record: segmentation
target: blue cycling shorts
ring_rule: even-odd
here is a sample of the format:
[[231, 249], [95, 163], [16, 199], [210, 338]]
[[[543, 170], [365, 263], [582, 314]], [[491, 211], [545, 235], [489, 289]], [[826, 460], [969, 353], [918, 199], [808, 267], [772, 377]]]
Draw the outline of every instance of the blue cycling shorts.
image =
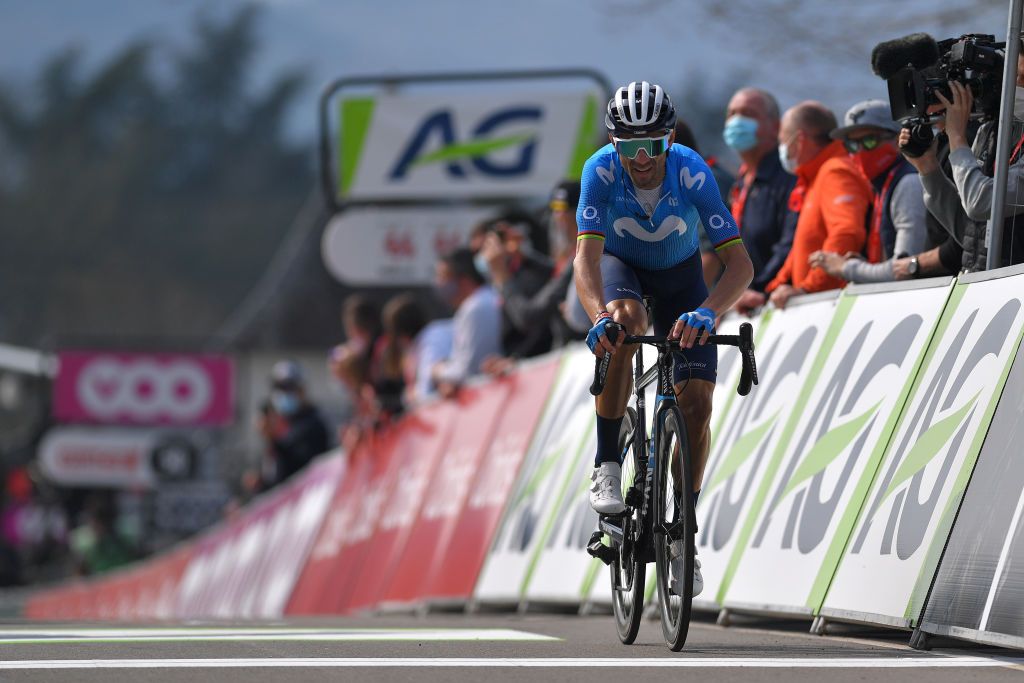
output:
[[[680, 315], [698, 308], [707, 298], [708, 292], [703, 276], [701, 255], [699, 251], [677, 265], [663, 270], [644, 270], [630, 266], [607, 252], [602, 255], [601, 268], [604, 296], [606, 304], [616, 300], [633, 299], [642, 302], [645, 295], [653, 298], [652, 307], [654, 334], [667, 335]], [[717, 375], [717, 349], [715, 345], [708, 344], [703, 346], [695, 345], [692, 349], [676, 352], [674, 379], [676, 384], [692, 378], [715, 382]]]

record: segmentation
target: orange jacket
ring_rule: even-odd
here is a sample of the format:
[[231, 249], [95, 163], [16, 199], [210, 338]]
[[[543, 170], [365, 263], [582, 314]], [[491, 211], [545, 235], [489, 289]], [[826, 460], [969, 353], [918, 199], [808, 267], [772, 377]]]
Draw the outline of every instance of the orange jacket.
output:
[[808, 258], [813, 251], [822, 250], [843, 255], [849, 252], [861, 253], [866, 239], [866, 217], [873, 198], [871, 186], [850, 158], [841, 142], [835, 140], [810, 161], [797, 168], [798, 184], [806, 189], [790, 253], [778, 274], [766, 288], [769, 293], [784, 283], [809, 292], [841, 288], [847, 283], [843, 280], [829, 276], [820, 268], [810, 268]]

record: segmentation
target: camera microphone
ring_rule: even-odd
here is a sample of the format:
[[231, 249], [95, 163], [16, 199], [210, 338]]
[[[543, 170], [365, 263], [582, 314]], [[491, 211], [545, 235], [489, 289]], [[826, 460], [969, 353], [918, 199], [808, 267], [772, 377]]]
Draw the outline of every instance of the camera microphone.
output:
[[936, 40], [926, 33], [915, 33], [904, 37], [880, 43], [873, 48], [871, 55], [872, 70], [875, 74], [884, 79], [888, 79], [910, 64], [916, 69], [923, 69], [935, 64], [939, 59], [940, 53]]

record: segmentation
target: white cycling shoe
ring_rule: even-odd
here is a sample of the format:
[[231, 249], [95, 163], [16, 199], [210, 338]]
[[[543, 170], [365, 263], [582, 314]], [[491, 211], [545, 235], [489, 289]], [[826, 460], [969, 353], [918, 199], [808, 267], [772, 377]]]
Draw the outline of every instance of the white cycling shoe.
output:
[[[669, 548], [671, 577], [669, 587], [672, 594], [682, 596], [683, 592], [683, 586], [681, 586], [679, 581], [683, 563], [684, 545], [682, 540], [676, 540], [671, 543]], [[703, 580], [701, 572], [701, 563], [696, 554], [697, 552], [695, 548], [694, 561], [694, 569], [692, 578], [693, 584], [693, 588], [692, 597], [697, 597], [703, 591]]]
[[590, 490], [589, 498], [592, 508], [600, 514], [609, 515], [619, 514], [626, 510], [621, 491], [621, 466], [614, 462], [604, 462], [593, 470], [591, 479], [592, 483]]

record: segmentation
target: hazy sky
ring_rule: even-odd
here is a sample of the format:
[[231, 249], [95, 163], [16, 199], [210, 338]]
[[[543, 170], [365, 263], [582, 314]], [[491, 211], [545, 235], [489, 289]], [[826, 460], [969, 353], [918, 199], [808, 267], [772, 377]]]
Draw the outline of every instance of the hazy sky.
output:
[[[671, 95], [688, 83], [714, 92], [742, 80], [774, 90], [784, 107], [806, 98], [820, 99], [840, 113], [859, 99], [885, 96], [885, 84], [870, 73], [870, 48], [880, 41], [923, 29], [940, 38], [964, 32], [993, 32], [1004, 38], [1008, 1], [861, 0], [857, 3], [814, 0], [732, 0], [728, 3], [683, 0], [366, 0], [256, 0], [266, 9], [260, 28], [263, 45], [258, 72], [265, 78], [282, 68], [298, 66], [308, 71], [310, 82], [301, 111], [294, 112], [296, 130], [313, 129], [316, 94], [324, 83], [337, 76], [375, 73], [583, 66], [601, 70], [615, 83], [643, 78], [664, 83]], [[39, 0], [0, 0], [0, 80], [21, 83], [49, 56], [67, 45], [79, 45], [93, 66], [135, 37], [155, 36], [170, 49], [187, 44], [192, 19], [199, 11], [227, 14], [244, 3], [238, 0]], [[684, 114], [688, 103], [676, 102]]]

